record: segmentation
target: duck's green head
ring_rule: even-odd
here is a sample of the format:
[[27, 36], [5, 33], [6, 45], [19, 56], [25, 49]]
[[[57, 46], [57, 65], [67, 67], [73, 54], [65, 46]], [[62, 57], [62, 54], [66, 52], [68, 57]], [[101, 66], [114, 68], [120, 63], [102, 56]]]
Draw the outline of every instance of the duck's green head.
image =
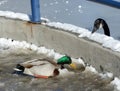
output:
[[75, 63], [73, 63], [71, 57], [67, 56], [64, 56], [62, 57], [57, 60], [57, 64], [61, 65], [61, 69], [64, 68], [64, 64], [68, 64], [72, 69], [76, 69], [77, 67]]
[[62, 57], [57, 60], [57, 64], [61, 64], [62, 65], [67, 64], [71, 64], [72, 62], [71, 57], [67, 56], [64, 56]]

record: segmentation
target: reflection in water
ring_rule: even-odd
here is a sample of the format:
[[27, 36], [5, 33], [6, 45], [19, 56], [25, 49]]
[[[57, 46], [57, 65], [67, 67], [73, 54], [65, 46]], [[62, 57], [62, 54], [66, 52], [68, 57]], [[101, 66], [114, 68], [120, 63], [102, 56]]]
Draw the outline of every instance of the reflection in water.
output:
[[12, 74], [13, 70], [13, 69], [16, 65], [17, 64], [26, 61], [36, 58], [44, 58], [45, 56], [46, 55], [39, 54], [39, 55], [35, 53], [30, 51], [31, 50], [27, 50], [20, 52], [20, 50], [16, 50], [16, 52], [10, 52], [6, 51], [6, 52], [1, 51], [0, 54], [0, 91], [113, 91], [113, 88], [109, 85], [110, 79], [103, 79], [99, 76], [90, 72], [84, 73], [86, 72], [77, 72], [73, 75], [68, 77], [62, 78], [64, 77], [60, 77], [45, 79], [38, 79], [26, 76], [24, 76]]

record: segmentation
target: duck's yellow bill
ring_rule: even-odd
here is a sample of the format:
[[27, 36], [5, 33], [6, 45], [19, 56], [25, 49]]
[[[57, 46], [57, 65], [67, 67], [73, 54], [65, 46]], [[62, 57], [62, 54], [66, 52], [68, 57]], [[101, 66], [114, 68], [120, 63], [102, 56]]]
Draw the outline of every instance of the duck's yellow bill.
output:
[[76, 69], [77, 69], [77, 67], [75, 63], [71, 63], [70, 66], [71, 68]]

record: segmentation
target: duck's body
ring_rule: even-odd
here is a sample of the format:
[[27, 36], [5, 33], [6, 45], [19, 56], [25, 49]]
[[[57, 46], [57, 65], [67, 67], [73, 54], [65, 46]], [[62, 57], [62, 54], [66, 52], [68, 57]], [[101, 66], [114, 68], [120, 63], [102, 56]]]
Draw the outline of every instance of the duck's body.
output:
[[110, 31], [108, 26], [105, 20], [100, 18], [99, 18], [95, 20], [94, 25], [92, 32], [93, 33], [97, 31], [98, 29], [102, 27], [104, 30], [104, 34], [108, 36], [110, 36]]
[[63, 76], [63, 75], [66, 76], [67, 74], [71, 74], [71, 72], [70, 72], [66, 69], [71, 69], [76, 70], [82, 67], [81, 66], [81, 65], [78, 64], [74, 62], [72, 62], [71, 58], [68, 56], [64, 56], [60, 58], [56, 61], [56, 62], [52, 60], [51, 60], [48, 58], [40, 59], [36, 59], [25, 62], [18, 64], [17, 65], [15, 69], [14, 70], [15, 72], [14, 73], [27, 75], [38, 78], [45, 78], [54, 77], [59, 75], [60, 77], [60, 75]]
[[39, 77], [42, 78], [46, 78], [53, 77], [59, 75], [59, 70], [58, 72], [59, 67], [58, 67], [57, 63], [56, 63], [53, 61], [51, 61], [47, 59], [33, 59], [35, 60], [31, 60], [17, 65], [15, 69], [14, 69], [16, 73], [24, 74], [39, 78]]

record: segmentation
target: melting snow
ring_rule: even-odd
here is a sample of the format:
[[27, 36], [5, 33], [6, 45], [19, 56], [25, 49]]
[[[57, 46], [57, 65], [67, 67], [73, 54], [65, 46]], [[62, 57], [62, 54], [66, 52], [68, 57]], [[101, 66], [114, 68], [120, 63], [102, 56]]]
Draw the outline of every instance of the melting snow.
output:
[[116, 89], [120, 91], [120, 79], [116, 77], [115, 78], [111, 83], [111, 84], [115, 86]]

